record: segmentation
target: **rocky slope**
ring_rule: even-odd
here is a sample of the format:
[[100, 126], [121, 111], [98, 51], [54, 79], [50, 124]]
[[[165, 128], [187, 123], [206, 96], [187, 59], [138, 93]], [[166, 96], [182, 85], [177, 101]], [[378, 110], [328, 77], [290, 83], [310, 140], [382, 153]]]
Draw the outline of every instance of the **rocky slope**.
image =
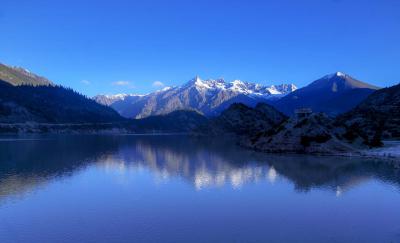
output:
[[353, 153], [357, 153], [359, 149], [365, 147], [363, 139], [358, 134], [354, 133], [347, 127], [339, 123], [322, 113], [313, 113], [309, 117], [301, 118], [291, 118], [278, 127], [276, 127], [274, 132], [258, 131], [260, 132], [243, 143], [244, 146], [263, 151], [270, 152], [281, 152], [330, 154]]
[[40, 85], [52, 85], [53, 83], [49, 80], [43, 77], [37, 75], [25, 69], [18, 67], [13, 67], [3, 64], [0, 63], [0, 80], [7, 82], [13, 85], [31, 85], [35, 86]]
[[335, 116], [344, 112], [348, 111], [357, 105], [369, 95], [378, 89], [378, 87], [359, 81], [346, 74], [339, 72], [325, 76], [313, 82], [307, 86], [299, 89], [276, 101], [271, 103], [273, 105], [279, 110], [290, 116], [294, 114], [295, 109], [304, 108], [310, 108], [315, 112], [323, 112], [331, 116]]
[[338, 120], [350, 126], [353, 130], [357, 131], [367, 137], [372, 142], [372, 140], [377, 139], [381, 136], [384, 138], [400, 138], [400, 84], [394, 86], [378, 90], [369, 96], [362, 102], [352, 110], [338, 117]]
[[231, 135], [236, 137], [240, 140], [245, 140], [255, 135], [261, 131], [265, 131], [267, 133], [272, 130], [287, 119], [286, 116], [269, 105], [264, 103], [259, 103], [253, 108], [240, 103], [236, 103], [232, 105], [218, 116], [209, 120], [206, 127], [201, 127], [200, 133], [202, 133], [213, 136], [222, 136]]
[[161, 115], [151, 116], [146, 118], [138, 119], [130, 121], [134, 126], [133, 130], [137, 132], [148, 133], [164, 133], [168, 132], [185, 133], [190, 132], [195, 129], [207, 123], [208, 119], [204, 116], [195, 111], [177, 110], [165, 115]]
[[217, 115], [234, 103], [243, 103], [249, 106], [253, 106], [262, 101], [280, 98], [297, 89], [293, 84], [286, 84], [274, 86], [265, 86], [236, 80], [232, 82], [226, 82], [222, 79], [214, 80], [201, 80], [198, 76], [181, 86], [169, 88], [145, 95], [124, 95], [110, 96], [100, 95], [93, 98], [101, 104], [109, 105], [116, 110], [124, 117], [135, 118], [141, 118], [153, 115], [167, 114], [176, 110], [195, 110], [207, 116], [213, 116]]
[[345, 125], [333, 119], [322, 113], [314, 113], [308, 116], [301, 118], [289, 118], [271, 106], [266, 104], [259, 104], [254, 108], [248, 107], [242, 104], [233, 104], [219, 116], [210, 120], [201, 130], [203, 134], [221, 137], [232, 137], [239, 144], [245, 147], [266, 152], [303, 153], [333, 154], [354, 153], [358, 153], [359, 149], [367, 147], [365, 139]]

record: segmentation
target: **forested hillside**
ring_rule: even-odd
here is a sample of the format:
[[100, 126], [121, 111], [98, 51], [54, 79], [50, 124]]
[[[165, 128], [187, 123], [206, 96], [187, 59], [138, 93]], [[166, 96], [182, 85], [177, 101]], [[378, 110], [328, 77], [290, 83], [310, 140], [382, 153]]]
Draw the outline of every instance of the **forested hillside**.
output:
[[0, 81], [0, 122], [5, 123], [23, 123], [27, 122], [50, 123], [99, 123], [120, 121], [124, 120], [114, 110], [98, 103], [70, 89], [59, 86], [36, 86], [28, 85], [14, 86], [4, 81]]

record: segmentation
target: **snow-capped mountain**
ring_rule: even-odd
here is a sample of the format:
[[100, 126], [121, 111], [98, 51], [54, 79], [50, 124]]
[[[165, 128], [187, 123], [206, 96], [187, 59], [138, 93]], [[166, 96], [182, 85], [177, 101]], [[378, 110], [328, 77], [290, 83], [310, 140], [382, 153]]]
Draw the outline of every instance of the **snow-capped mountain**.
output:
[[266, 86], [254, 83], [244, 82], [246, 81], [235, 80], [231, 82], [227, 82], [223, 79], [211, 80], [201, 80], [198, 76], [188, 82], [185, 86], [195, 86], [199, 89], [206, 89], [210, 91], [217, 91], [221, 90], [234, 92], [242, 94], [249, 95], [257, 97], [262, 97], [267, 99], [278, 98], [279, 96], [283, 96], [297, 89], [294, 84], [287, 84]]
[[118, 101], [122, 101], [123, 100], [127, 97], [131, 97], [135, 96], [140, 97], [144, 95], [130, 94], [118, 94], [112, 95], [102, 94], [94, 97], [93, 98], [95, 101], [99, 103], [104, 105], [109, 106]]
[[124, 94], [112, 95], [100, 95], [93, 97], [96, 101], [102, 104], [111, 106], [123, 116], [130, 118], [142, 118], [153, 115], [166, 114], [176, 110], [195, 110], [207, 116], [211, 116], [216, 115], [233, 103], [240, 102], [252, 106], [262, 101], [280, 98], [296, 90], [296, 86], [292, 84], [273, 85], [268, 86], [236, 80], [228, 82], [222, 79], [215, 79], [202, 80], [197, 76], [183, 85], [175, 87], [168, 87], [158, 91], [145, 95], [128, 95]]

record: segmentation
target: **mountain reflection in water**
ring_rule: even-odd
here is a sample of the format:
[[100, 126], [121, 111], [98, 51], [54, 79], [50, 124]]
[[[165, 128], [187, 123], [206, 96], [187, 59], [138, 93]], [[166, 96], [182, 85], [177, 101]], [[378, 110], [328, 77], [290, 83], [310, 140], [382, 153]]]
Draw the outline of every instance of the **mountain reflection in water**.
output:
[[400, 172], [382, 162], [357, 158], [302, 156], [296, 155], [287, 155], [283, 156], [257, 153], [241, 149], [224, 141], [193, 138], [182, 136], [59, 136], [49, 137], [42, 140], [8, 140], [0, 141], [0, 199], [13, 195], [23, 195], [51, 180], [70, 176], [88, 166], [94, 166], [110, 170], [117, 170], [122, 173], [134, 170], [146, 169], [150, 171], [157, 180], [167, 180], [172, 177], [182, 178], [193, 186], [197, 190], [212, 187], [229, 186], [235, 189], [250, 183], [256, 183], [263, 180], [273, 183], [277, 180], [287, 180], [293, 183], [296, 191], [306, 192], [314, 188], [329, 190], [339, 196], [347, 190], [371, 179], [376, 179], [385, 183], [389, 183], [399, 188], [400, 182]]

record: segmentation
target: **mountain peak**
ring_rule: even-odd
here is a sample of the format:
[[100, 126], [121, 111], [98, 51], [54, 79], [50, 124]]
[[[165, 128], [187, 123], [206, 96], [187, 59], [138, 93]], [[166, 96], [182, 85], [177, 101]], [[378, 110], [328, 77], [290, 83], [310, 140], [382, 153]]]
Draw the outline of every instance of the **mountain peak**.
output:
[[347, 74], [343, 72], [337, 71], [337, 72], [324, 76], [323, 79], [330, 79], [336, 77], [338, 77], [345, 78], [350, 76], [348, 75]]
[[193, 86], [191, 85], [199, 86], [203, 86], [204, 84], [202, 79], [197, 75], [196, 76], [188, 81], [184, 86]]
[[337, 73], [336, 71], [336, 76], [340, 77], [344, 77], [348, 75], [342, 72], [338, 71]]
[[323, 88], [331, 90], [335, 92], [341, 90], [343, 91], [358, 88], [364, 88], [371, 89], [375, 90], [380, 88], [379, 87], [360, 81], [345, 73], [341, 72], [335, 72], [335, 73], [324, 76], [308, 85], [307, 87], [311, 87], [314, 89], [316, 88], [323, 89]]
[[370, 94], [379, 88], [372, 85], [358, 80], [349, 75], [342, 72], [337, 72], [325, 76], [300, 89], [297, 90], [278, 101], [276, 107], [288, 114], [292, 114], [295, 109], [306, 107], [310, 108], [314, 111], [320, 112], [324, 112], [330, 115], [335, 115], [351, 109]]

